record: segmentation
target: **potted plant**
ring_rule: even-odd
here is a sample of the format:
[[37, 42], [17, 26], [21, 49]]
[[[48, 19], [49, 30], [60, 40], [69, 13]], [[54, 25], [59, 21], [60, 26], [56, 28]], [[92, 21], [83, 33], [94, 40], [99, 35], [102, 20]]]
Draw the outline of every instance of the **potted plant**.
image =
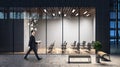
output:
[[98, 54], [98, 51], [100, 51], [102, 47], [101, 42], [97, 41], [96, 40], [93, 44], [93, 48], [95, 49], [96, 57], [96, 62], [99, 63], [100, 61]]

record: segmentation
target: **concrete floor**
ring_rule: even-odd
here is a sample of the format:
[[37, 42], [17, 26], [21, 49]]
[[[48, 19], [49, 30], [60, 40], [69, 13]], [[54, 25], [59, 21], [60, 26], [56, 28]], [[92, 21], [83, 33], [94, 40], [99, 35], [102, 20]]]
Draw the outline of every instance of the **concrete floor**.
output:
[[[68, 63], [68, 55], [38, 55], [43, 58], [41, 59], [43, 60], [38, 61], [34, 55], [30, 55], [28, 56], [28, 60], [25, 60], [23, 59], [24, 55], [0, 55], [0, 67], [120, 67], [120, 55], [111, 55], [111, 62], [103, 62], [102, 60], [100, 64], [99, 62], [99, 64], [95, 62], [95, 55], [91, 55], [92, 62], [90, 63]], [[79, 59], [74, 60], [76, 59], [72, 59], [70, 60], [75, 61]], [[82, 58], [81, 60], [83, 60]], [[85, 58], [84, 60], [86, 60]]]

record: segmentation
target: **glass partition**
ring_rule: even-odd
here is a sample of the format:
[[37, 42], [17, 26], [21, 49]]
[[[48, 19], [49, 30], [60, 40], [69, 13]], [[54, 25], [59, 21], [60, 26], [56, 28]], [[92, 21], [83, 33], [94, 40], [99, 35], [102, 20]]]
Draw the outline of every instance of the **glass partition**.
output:
[[[9, 9], [4, 9], [0, 8], [0, 19], [2, 23], [3, 19], [13, 23], [14, 27], [17, 27], [14, 29], [13, 30], [14, 32], [14, 44], [12, 45], [13, 49], [13, 52], [16, 54], [24, 54], [28, 51], [29, 47], [28, 46], [29, 42], [29, 38], [31, 35], [31, 30], [35, 30], [36, 32], [35, 39], [36, 37], [36, 42], [40, 42], [41, 43], [37, 44], [38, 54], [74, 54], [87, 53], [86, 51], [93, 53], [87, 49], [88, 47], [88, 43], [93, 43], [91, 42], [95, 40], [95, 22], [96, 24], [95, 17], [95, 8], [79, 7], [43, 7], [21, 8], [23, 7], [15, 8], [16, 7], [12, 8], [12, 7]], [[19, 35], [21, 35], [17, 33], [18, 30], [22, 31], [23, 30], [23, 40], [19, 41], [19, 39], [17, 38], [15, 38], [15, 36]], [[111, 28], [117, 27], [115, 25], [114, 27], [114, 22], [111, 22]], [[114, 14], [115, 13], [111, 13], [112, 19]], [[113, 32], [111, 35], [112, 36], [115, 31], [111, 31], [110, 33]], [[83, 44], [84, 40], [87, 43]], [[17, 28], [19, 26], [23, 28]], [[22, 45], [22, 41], [24, 42]], [[21, 33], [22, 35], [22, 32], [20, 32]], [[31, 54], [33, 53], [32, 51]]]
[[47, 11], [47, 54], [61, 54], [61, 50], [62, 38], [62, 8], [55, 7], [54, 9], [54, 7], [50, 8], [52, 7], [46, 9]]
[[[63, 52], [63, 53], [68, 54], [76, 54], [74, 53], [79, 52], [80, 49], [76, 50], [73, 49], [77, 47], [76, 46], [79, 41], [78, 38], [79, 40], [79, 35], [77, 34], [81, 33], [79, 31], [79, 9], [74, 7], [70, 8], [72, 7], [66, 7], [64, 8], [63, 9], [63, 49], [64, 49]], [[65, 45], [66, 48], [64, 48], [64, 46]], [[65, 44], [66, 41], [67, 44]]]

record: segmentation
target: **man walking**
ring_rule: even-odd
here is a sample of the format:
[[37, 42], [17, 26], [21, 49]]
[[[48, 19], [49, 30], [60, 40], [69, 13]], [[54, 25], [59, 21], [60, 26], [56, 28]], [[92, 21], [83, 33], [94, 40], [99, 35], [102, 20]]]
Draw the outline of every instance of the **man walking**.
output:
[[35, 36], [34, 38], [35, 34], [35, 31], [33, 29], [31, 32], [32, 36], [31, 34], [29, 42], [29, 47], [30, 47], [27, 53], [24, 58], [25, 59], [27, 60], [27, 57], [31, 50], [32, 51], [33, 50], [35, 55], [38, 60], [41, 60], [43, 58], [39, 58], [38, 54], [37, 53], [37, 44], [39, 43], [35, 42]]

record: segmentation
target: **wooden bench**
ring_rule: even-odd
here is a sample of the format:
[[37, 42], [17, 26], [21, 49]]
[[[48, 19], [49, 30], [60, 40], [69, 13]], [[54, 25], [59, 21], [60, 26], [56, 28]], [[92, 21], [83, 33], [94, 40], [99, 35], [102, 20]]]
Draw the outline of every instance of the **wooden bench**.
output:
[[[87, 63], [91, 63], [91, 56], [89, 55], [69, 55], [68, 58], [68, 63], [71, 63], [70, 58], [88, 58], [88, 62]], [[81, 63], [85, 63], [87, 62], [78, 62]], [[75, 63], [77, 63], [76, 61]]]
[[99, 62], [101, 58], [102, 61], [112, 61], [110, 59], [110, 55], [102, 51], [98, 51], [98, 55], [97, 53]]

